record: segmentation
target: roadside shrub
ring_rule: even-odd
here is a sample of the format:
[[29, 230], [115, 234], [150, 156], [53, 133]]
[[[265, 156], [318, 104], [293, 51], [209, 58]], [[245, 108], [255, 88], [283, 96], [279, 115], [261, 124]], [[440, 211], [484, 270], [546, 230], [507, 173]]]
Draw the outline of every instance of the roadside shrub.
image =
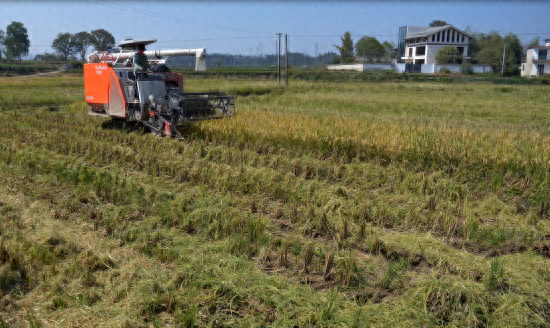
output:
[[461, 73], [463, 74], [470, 75], [474, 74], [474, 70], [472, 65], [466, 64], [468, 65], [463, 65], [461, 68]]
[[437, 77], [435, 80], [436, 82], [449, 83], [453, 82], [454, 81], [453, 78], [449, 77]]

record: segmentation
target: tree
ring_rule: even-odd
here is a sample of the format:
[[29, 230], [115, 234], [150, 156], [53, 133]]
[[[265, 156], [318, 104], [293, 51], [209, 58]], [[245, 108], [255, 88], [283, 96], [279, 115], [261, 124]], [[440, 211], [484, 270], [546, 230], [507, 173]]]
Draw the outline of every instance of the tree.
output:
[[382, 59], [385, 54], [385, 50], [381, 43], [374, 37], [363, 36], [356, 44], [356, 52], [357, 56], [361, 56], [368, 60], [368, 62], [372, 62], [376, 59]]
[[436, 53], [436, 63], [439, 64], [443, 64], [458, 63], [462, 58], [461, 54], [460, 53], [456, 47], [451, 46], [447, 46], [442, 48]]
[[72, 33], [59, 33], [53, 41], [51, 46], [59, 55], [63, 60], [67, 60], [76, 53], [76, 49], [74, 41], [75, 37]]
[[515, 61], [512, 57], [509, 64], [507, 59], [506, 63], [507, 68], [506, 71], [511, 73], [515, 70], [517, 70], [521, 62], [523, 53], [523, 46], [520, 39], [517, 35], [510, 32], [504, 37], [503, 41], [506, 46], [506, 54], [513, 54], [513, 58], [515, 58]]
[[2, 55], [5, 51], [4, 42], [5, 38], [5, 34], [3, 30], [0, 30], [0, 62], [2, 59]]
[[431, 27], [437, 27], [441, 26], [450, 25], [446, 22], [441, 20], [434, 20], [428, 25]]
[[39, 61], [61, 61], [62, 59], [58, 54], [52, 53], [51, 54], [46, 52], [44, 53], [35, 55], [34, 59], [32, 60]]
[[472, 63], [487, 64], [491, 66], [494, 72], [496, 72], [500, 70], [502, 66], [504, 53], [504, 47], [506, 44], [506, 53], [505, 62], [506, 72], [509, 74], [517, 72], [517, 67], [520, 62], [523, 49], [519, 37], [513, 33], [509, 33], [504, 37], [501, 36], [498, 31], [492, 31], [488, 34], [480, 33], [475, 35], [475, 39], [470, 41], [470, 52], [472, 59]]
[[333, 45], [340, 51], [340, 54], [341, 62], [346, 63], [352, 63], [354, 59], [353, 45], [353, 41], [351, 38], [351, 34], [348, 30], [341, 39], [342, 43], [342, 46]]
[[387, 41], [384, 41], [382, 44], [383, 49], [384, 47], [385, 53], [384, 58], [387, 62], [391, 62], [397, 55], [397, 52], [394, 50], [396, 46], [392, 43]]
[[527, 45], [527, 47], [539, 46], [540, 44], [540, 36], [536, 36], [538, 37], [534, 37]]
[[96, 51], [106, 51], [111, 52], [115, 45], [115, 39], [111, 33], [103, 29], [99, 29], [91, 31], [90, 43]]
[[75, 51], [80, 54], [82, 62], [83, 61], [85, 61], [86, 53], [88, 49], [91, 44], [91, 34], [85, 31], [74, 34], [74, 41]]
[[4, 44], [6, 51], [7, 58], [21, 60], [23, 56], [27, 55], [30, 47], [30, 42], [28, 37], [27, 30], [22, 23], [13, 21], [10, 25], [7, 26], [5, 37]]

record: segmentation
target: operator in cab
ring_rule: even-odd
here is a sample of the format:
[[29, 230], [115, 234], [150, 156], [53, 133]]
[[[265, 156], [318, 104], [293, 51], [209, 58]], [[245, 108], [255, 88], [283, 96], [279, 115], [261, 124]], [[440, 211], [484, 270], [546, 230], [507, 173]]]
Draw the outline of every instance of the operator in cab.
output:
[[146, 49], [144, 44], [139, 44], [138, 47], [138, 52], [136, 52], [133, 56], [133, 65], [134, 73], [137, 77], [139, 73], [140, 74], [148, 73], [152, 72], [147, 57], [144, 52]]

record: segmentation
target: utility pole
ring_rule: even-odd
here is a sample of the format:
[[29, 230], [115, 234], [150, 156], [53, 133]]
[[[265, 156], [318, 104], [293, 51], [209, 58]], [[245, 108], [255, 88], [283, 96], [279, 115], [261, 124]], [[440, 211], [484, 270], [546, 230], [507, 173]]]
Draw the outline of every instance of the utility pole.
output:
[[280, 46], [281, 41], [281, 37], [282, 33], [279, 33], [275, 35], [278, 35], [278, 55], [277, 59], [278, 63], [278, 72], [277, 77], [278, 85], [280, 85], [281, 67], [280, 57], [281, 51], [281, 44]]
[[503, 60], [502, 69], [502, 75], [504, 78], [505, 66], [505, 62], [506, 48], [507, 44], [504, 44]]
[[288, 68], [288, 34], [285, 34], [285, 58], [286, 74], [285, 76], [286, 80], [286, 84], [284, 85], [288, 86], [289, 71]]
[[318, 43], [315, 43], [315, 56], [314, 65], [317, 65], [318, 59]]

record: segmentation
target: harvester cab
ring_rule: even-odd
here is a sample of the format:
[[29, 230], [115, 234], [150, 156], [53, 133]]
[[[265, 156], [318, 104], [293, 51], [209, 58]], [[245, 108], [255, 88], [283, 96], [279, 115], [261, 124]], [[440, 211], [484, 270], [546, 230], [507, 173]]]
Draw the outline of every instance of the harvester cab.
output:
[[114, 54], [107, 52], [95, 52], [88, 56], [88, 63], [84, 65], [85, 96], [92, 115], [116, 118], [128, 121], [138, 121], [158, 135], [182, 138], [175, 126], [180, 123], [219, 118], [233, 115], [234, 98], [222, 92], [194, 93], [184, 93], [182, 74], [171, 72], [166, 65], [166, 57], [177, 56], [195, 56], [196, 60], [195, 70], [206, 70], [205, 60], [206, 52], [205, 48], [145, 51], [153, 73], [135, 73], [132, 64], [133, 55], [137, 52], [139, 44], [148, 45], [157, 41], [153, 40], [126, 40], [118, 45], [121, 49], [120, 53]]

